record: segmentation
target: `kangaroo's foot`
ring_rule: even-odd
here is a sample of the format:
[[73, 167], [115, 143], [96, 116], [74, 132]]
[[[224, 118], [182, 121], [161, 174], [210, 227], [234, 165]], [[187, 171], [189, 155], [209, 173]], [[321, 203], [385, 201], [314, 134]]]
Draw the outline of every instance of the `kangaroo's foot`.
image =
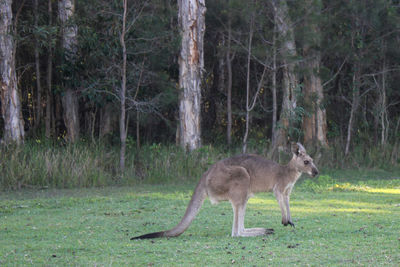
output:
[[239, 232], [237, 236], [247, 237], [252, 236], [261, 236], [265, 235], [274, 234], [274, 229], [258, 228], [246, 228], [248, 229], [244, 229], [240, 232]]
[[291, 221], [285, 222], [282, 221], [282, 224], [285, 226], [289, 225], [293, 227], [294, 228], [295, 228], [295, 224]]

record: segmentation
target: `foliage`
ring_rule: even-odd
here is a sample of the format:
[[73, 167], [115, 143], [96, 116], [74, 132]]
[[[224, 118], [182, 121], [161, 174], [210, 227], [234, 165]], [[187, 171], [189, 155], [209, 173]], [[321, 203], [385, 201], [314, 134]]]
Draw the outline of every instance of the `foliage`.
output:
[[[304, 45], [310, 45], [321, 54], [320, 76], [324, 85], [324, 99], [321, 104], [326, 109], [329, 147], [316, 152], [321, 154], [321, 165], [332, 168], [340, 167], [397, 168], [400, 158], [399, 130], [400, 118], [400, 92], [397, 88], [400, 57], [398, 46], [398, 32], [400, 21], [398, 6], [390, 1], [375, 1], [313, 0], [313, 9], [301, 1], [287, 1], [295, 34], [298, 59], [302, 63], [310, 59], [303, 53]], [[64, 62], [60, 41], [60, 26], [57, 21], [57, 1], [51, 1], [52, 13], [47, 12], [48, 1], [39, 0], [38, 26], [34, 26], [33, 4], [28, 1], [14, 1], [14, 13], [19, 12], [15, 30], [17, 73], [28, 146], [17, 151], [15, 155], [3, 148], [9, 156], [4, 162], [14, 159], [30, 166], [35, 165], [27, 155], [36, 139], [44, 134], [45, 122], [50, 122], [49, 144], [66, 135], [60, 96], [66, 83], [73, 86], [79, 97], [79, 111], [82, 136], [90, 136], [93, 142], [99, 139], [105, 149], [108, 145], [100, 131], [105, 128], [105, 112], [110, 116], [110, 138], [113, 142], [118, 133], [118, 88], [120, 84], [121, 52], [119, 38], [121, 23], [122, 1], [91, 0], [78, 2], [76, 9], [76, 15], [71, 22], [77, 25], [79, 38], [77, 60], [73, 63]], [[265, 154], [271, 142], [273, 57], [277, 54], [277, 78], [278, 120], [282, 97], [283, 66], [276, 45], [286, 37], [277, 35], [270, 0], [265, 3], [254, 1], [224, 0], [207, 2], [206, 27], [204, 51], [205, 58], [204, 79], [202, 91], [202, 143], [213, 148], [218, 147], [224, 153], [226, 144], [227, 110], [226, 96], [227, 72], [226, 59], [228, 27], [232, 31], [231, 49], [233, 79], [232, 94], [232, 149], [239, 145], [245, 129], [245, 102], [247, 46], [250, 22], [254, 21], [254, 32], [250, 70], [250, 95], [254, 95], [265, 64], [267, 70], [257, 103], [249, 118], [252, 126], [249, 133], [249, 141], [257, 153]], [[128, 120], [128, 138], [131, 143], [164, 144], [172, 148], [175, 141], [178, 115], [179, 35], [176, 0], [129, 0], [128, 22], [130, 26], [127, 35], [128, 69], [127, 86], [130, 102]], [[303, 88], [299, 86], [296, 90], [299, 98], [289, 135], [293, 141], [302, 141], [303, 133], [300, 126], [304, 117], [313, 113], [302, 99]], [[36, 178], [22, 170], [6, 170], [7, 175], [3, 183], [6, 187], [19, 187], [17, 182], [44, 186], [52, 183], [46, 178]], [[354, 85], [359, 86], [360, 99], [354, 122], [350, 153], [344, 157]], [[34, 49], [37, 42], [40, 48], [39, 61], [42, 82], [41, 105], [37, 103], [37, 96]], [[76, 177], [65, 185], [101, 185], [104, 183], [81, 181]], [[99, 180], [105, 181], [120, 180], [115, 169]], [[194, 158], [198, 155], [184, 155], [179, 150], [160, 154], [166, 159], [167, 153], [175, 153], [183, 163], [186, 156]], [[126, 175], [130, 177], [143, 176], [133, 167]], [[300, 68], [296, 70], [301, 82], [305, 73], [312, 71]], [[320, 27], [321, 35], [316, 37], [310, 24]], [[51, 69], [52, 89], [48, 92], [47, 80]], [[131, 166], [136, 166], [136, 153], [131, 153]], [[34, 124], [40, 112], [44, 117], [39, 125]], [[37, 172], [48, 175], [46, 168], [38, 166]], [[352, 80], [359, 71], [359, 81], [355, 84]], [[143, 160], [154, 160], [144, 152]], [[65, 151], [56, 145], [54, 153]], [[115, 148], [109, 148], [115, 161]], [[41, 153], [52, 154], [45, 147]], [[0, 132], [4, 124], [0, 118]], [[185, 177], [183, 170], [179, 177]], [[49, 106], [49, 114], [44, 110]], [[53, 22], [49, 25], [50, 16]]]

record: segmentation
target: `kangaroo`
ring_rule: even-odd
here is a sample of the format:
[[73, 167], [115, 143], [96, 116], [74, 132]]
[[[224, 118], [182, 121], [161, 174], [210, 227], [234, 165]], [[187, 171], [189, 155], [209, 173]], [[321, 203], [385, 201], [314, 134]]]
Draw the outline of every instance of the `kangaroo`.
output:
[[263, 192], [273, 192], [277, 200], [281, 210], [282, 216], [282, 224], [285, 226], [290, 225], [294, 227], [290, 212], [289, 202], [290, 194], [294, 185], [303, 172], [313, 177], [317, 176], [319, 172], [312, 159], [306, 152], [305, 148], [299, 143], [292, 145], [293, 157], [287, 165], [281, 165], [273, 161], [268, 160], [260, 156], [252, 154], [245, 154], [232, 157], [221, 160], [211, 166], [203, 175], [195, 189], [189, 204], [183, 217], [178, 225], [170, 230], [145, 234], [130, 239], [143, 239], [165, 237], [175, 237], [180, 235], [188, 228], [200, 209], [207, 195], [213, 205], [221, 201], [230, 201], [234, 214], [233, 218], [232, 237], [240, 236], [244, 237], [249, 236], [259, 236], [273, 233], [274, 229], [258, 228], [244, 228], [244, 221], [246, 205], [248, 200], [254, 193]]

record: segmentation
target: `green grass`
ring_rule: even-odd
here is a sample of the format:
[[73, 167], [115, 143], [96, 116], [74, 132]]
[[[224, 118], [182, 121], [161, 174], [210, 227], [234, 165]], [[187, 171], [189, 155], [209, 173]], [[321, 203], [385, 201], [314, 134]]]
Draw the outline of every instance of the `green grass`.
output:
[[[375, 187], [365, 179], [357, 178], [350, 185], [359, 189], [354, 190], [339, 178], [347, 175], [343, 172], [332, 174], [333, 179], [325, 178], [313, 181], [320, 189], [315, 191], [303, 180], [294, 188], [291, 199], [292, 215], [296, 228], [282, 227], [279, 207], [272, 194], [258, 194], [249, 201], [246, 218], [246, 227], [266, 227], [275, 229], [275, 234], [263, 237], [239, 238], [230, 237], [232, 218], [231, 205], [225, 201], [213, 207], [207, 199], [199, 214], [187, 231], [178, 238], [129, 241], [130, 237], [154, 231], [166, 230], [176, 225], [183, 214], [195, 185], [140, 185], [133, 187], [113, 187], [86, 189], [57, 189], [5, 192], [0, 195], [0, 266], [23, 266], [27, 265], [44, 266], [193, 266], [289, 266], [293, 265], [306, 266], [398, 266], [400, 259], [400, 187], [390, 182], [381, 182], [379, 187]], [[339, 190], [333, 189], [337, 181], [344, 186]], [[366, 189], [388, 189], [382, 191]], [[387, 181], [397, 181], [393, 177]], [[364, 184], [358, 183], [365, 180]]]

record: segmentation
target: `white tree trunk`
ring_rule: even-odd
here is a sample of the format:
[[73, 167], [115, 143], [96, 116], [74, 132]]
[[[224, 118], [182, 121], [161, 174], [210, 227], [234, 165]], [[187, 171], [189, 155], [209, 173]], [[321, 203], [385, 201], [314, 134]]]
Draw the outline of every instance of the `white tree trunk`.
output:
[[4, 120], [4, 140], [5, 144], [14, 142], [18, 144], [23, 143], [24, 131], [20, 100], [18, 95], [17, 82], [15, 67], [15, 51], [14, 47], [15, 45], [12, 34], [12, 0], [1, 0], [0, 3], [0, 76], [1, 104], [3, 120]]
[[[74, 0], [59, 0], [58, 7], [59, 17], [62, 27], [62, 46], [64, 50], [66, 60], [73, 64], [75, 61], [77, 50], [77, 26], [69, 21], [73, 16], [75, 11], [75, 7]], [[64, 111], [64, 122], [67, 129], [67, 138], [70, 142], [74, 142], [78, 140], [79, 136], [79, 129], [78, 98], [76, 93], [73, 89], [68, 86], [65, 90], [64, 94], [62, 98], [62, 102]]]
[[205, 29], [205, 15], [206, 9], [205, 4], [205, 0], [178, 0], [179, 11], [178, 16], [181, 32], [181, 50], [179, 60], [180, 71], [179, 76], [180, 96], [179, 115], [180, 113], [179, 143], [184, 148], [191, 151], [201, 146], [201, 130], [200, 126], [201, 100], [201, 89], [202, 75], [204, 66], [203, 51], [203, 40]]

